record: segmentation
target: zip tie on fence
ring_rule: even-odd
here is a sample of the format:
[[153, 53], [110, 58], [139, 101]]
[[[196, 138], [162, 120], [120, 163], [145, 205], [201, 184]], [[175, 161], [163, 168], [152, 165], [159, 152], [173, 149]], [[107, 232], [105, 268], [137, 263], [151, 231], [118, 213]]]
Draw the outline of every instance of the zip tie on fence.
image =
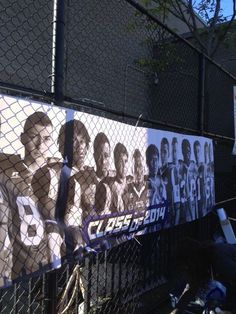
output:
[[236, 196], [231, 198], [230, 198], [216, 203], [215, 206], [219, 207], [217, 206], [222, 205], [229, 202], [234, 201], [236, 200]]
[[[59, 309], [58, 314], [64, 314], [69, 308], [72, 304], [76, 296], [77, 290], [78, 292], [78, 288], [80, 281], [80, 266], [78, 265], [76, 265], [70, 277], [62, 296], [58, 306], [59, 308]], [[73, 283], [74, 283], [74, 287], [72, 293], [72, 295], [70, 299], [64, 309], [61, 310], [60, 308], [63, 307], [64, 307], [65, 300], [70, 289]], [[83, 289], [80, 289], [83, 291], [81, 291], [84, 298], [84, 296]]]
[[141, 246], [143, 245], [139, 242], [141, 241], [138, 241], [138, 240], [135, 236], [133, 237], [136, 242]]
[[[232, 221], [236, 221], [236, 218], [231, 217], [227, 216], [227, 219]], [[217, 216], [218, 216], [218, 214], [214, 212], [212, 213]]]
[[228, 217], [228, 220], [235, 221], [236, 221], [236, 218], [230, 217]]
[[[232, 201], [236, 201], [236, 197], [234, 197], [227, 199], [216, 203], [215, 206], [219, 207], [217, 206], [222, 205], [224, 204]], [[227, 219], [232, 221], [236, 221], [236, 218], [230, 217], [228, 215]], [[213, 212], [216, 216], [218, 214], [213, 211]]]
[[135, 125], [135, 129], [136, 129], [138, 125], [140, 120], [142, 117], [143, 113], [142, 112], [139, 116]]

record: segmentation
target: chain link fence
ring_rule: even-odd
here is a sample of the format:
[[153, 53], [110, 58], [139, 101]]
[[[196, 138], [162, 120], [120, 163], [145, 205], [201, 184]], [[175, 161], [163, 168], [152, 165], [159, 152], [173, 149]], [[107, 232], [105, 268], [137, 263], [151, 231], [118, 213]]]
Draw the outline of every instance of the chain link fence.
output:
[[[234, 162], [231, 152], [234, 138], [233, 87], [235, 78], [223, 70], [165, 27], [134, 1], [116, 0], [65, 0], [61, 15], [56, 15], [55, 8], [61, 10], [61, 1], [44, 0], [37, 3], [31, 0], [18, 1], [4, 1], [0, 4], [2, 28], [0, 50], [1, 78], [0, 87], [1, 93], [13, 96], [22, 96], [26, 104], [29, 99], [37, 101], [44, 101], [58, 105], [49, 112], [54, 128], [58, 130], [65, 121], [57, 108], [74, 109], [80, 115], [84, 112], [129, 124], [195, 135], [204, 135], [213, 139], [214, 146], [216, 202], [235, 197], [235, 178], [232, 173]], [[201, 240], [210, 238], [217, 223], [212, 213], [196, 221], [138, 237], [113, 248], [85, 258], [80, 269], [73, 263], [64, 263], [61, 268], [0, 290], [0, 303], [1, 313], [63, 313], [116, 313], [150, 313], [165, 300], [168, 294], [168, 284], [174, 276], [174, 266], [177, 253], [185, 236]], [[11, 151], [16, 144], [23, 126], [19, 120], [15, 130], [15, 140], [7, 136], [8, 128], [1, 130], [5, 137], [4, 152]], [[1, 118], [7, 117], [7, 126], [15, 123], [15, 117], [21, 110], [9, 112], [6, 101], [5, 107], [1, 109]], [[22, 115], [29, 116], [31, 112], [30, 105]], [[98, 132], [99, 126], [94, 125], [92, 137]], [[91, 125], [92, 121], [84, 121], [85, 126]], [[231, 209], [231, 205], [226, 204], [226, 209]], [[58, 138], [54, 136], [55, 146]]]
[[38, 3], [26, 0], [21, 2], [13, 1], [2, 1], [0, 6], [1, 16], [1, 46], [0, 50], [1, 68], [1, 82], [14, 86], [14, 85], [22, 87], [34, 89], [40, 91], [51, 91], [52, 56], [53, 12], [53, 1], [42, 1]]

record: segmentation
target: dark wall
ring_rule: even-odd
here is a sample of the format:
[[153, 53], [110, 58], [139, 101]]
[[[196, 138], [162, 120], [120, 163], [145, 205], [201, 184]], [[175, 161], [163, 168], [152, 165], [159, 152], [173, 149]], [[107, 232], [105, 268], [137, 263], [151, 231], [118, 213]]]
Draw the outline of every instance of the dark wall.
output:
[[50, 91], [51, 79], [52, 39], [53, 1], [44, 0], [40, 1], [28, 0], [2, 0], [0, 3], [1, 29], [0, 36], [0, 65], [1, 81], [5, 83], [15, 84], [20, 86], [33, 88], [41, 91], [45, 90]]
[[[158, 52], [159, 48], [156, 44], [164, 39], [170, 41], [172, 36], [157, 24], [152, 23], [144, 16], [139, 16], [138, 11], [125, 1], [108, 0], [104, 1], [94, 0], [79, 1], [73, 0], [67, 8], [66, 31], [66, 57], [65, 80], [65, 94], [75, 99], [84, 98], [101, 103], [101, 107], [111, 108], [138, 116], [142, 113], [145, 119], [160, 120], [198, 130], [198, 54], [190, 48], [180, 44], [175, 48], [176, 42], [160, 56]], [[142, 60], [149, 62], [154, 64], [143, 64]], [[162, 63], [163, 57], [165, 65], [163, 70]]]
[[[133, 27], [133, 23], [137, 20], [134, 9], [124, 1], [120, 1], [108, 0], [104, 1], [94, 0], [86, 0], [82, 1], [72, 0], [67, 8], [66, 31], [66, 55], [65, 94], [76, 99], [81, 98], [86, 98], [98, 102], [102, 102], [101, 107], [107, 107], [124, 111], [130, 111], [136, 107], [136, 100], [142, 103], [146, 101], [147, 93], [145, 73], [136, 70], [134, 60], [150, 54], [149, 48], [142, 43], [146, 36], [140, 27]], [[130, 96], [130, 90], [136, 90], [136, 98]]]

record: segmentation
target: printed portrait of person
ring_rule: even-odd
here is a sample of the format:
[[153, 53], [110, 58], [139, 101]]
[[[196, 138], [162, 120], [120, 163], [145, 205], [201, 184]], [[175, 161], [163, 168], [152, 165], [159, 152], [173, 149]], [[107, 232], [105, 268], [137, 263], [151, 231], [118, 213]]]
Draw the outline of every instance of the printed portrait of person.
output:
[[[11, 169], [7, 168], [7, 181], [1, 180], [0, 190], [1, 192], [1, 208], [8, 208], [11, 219], [11, 226], [10, 224], [11, 234], [10, 241], [12, 244], [13, 260], [12, 265], [12, 278], [15, 279], [19, 276], [39, 270], [43, 266], [53, 263], [57, 252], [55, 245], [58, 239], [61, 239], [59, 233], [47, 228], [46, 223], [40, 213], [37, 202], [37, 198], [34, 194], [31, 183], [34, 173], [41, 167], [48, 162], [48, 154], [52, 141], [51, 135], [53, 127], [51, 121], [46, 113], [38, 111], [29, 116], [24, 123], [23, 131], [19, 137], [24, 147], [24, 157], [15, 164], [13, 164]], [[53, 240], [53, 247], [51, 246]]]
[[162, 139], [160, 145], [160, 150], [161, 164], [160, 171], [163, 182], [165, 186], [167, 196], [168, 206], [168, 212], [169, 210], [168, 218], [169, 216], [168, 220], [170, 220], [171, 213], [172, 209], [172, 194], [171, 175], [171, 165], [169, 161], [170, 153], [170, 147], [168, 139], [165, 137], [163, 138]]
[[93, 149], [94, 147], [94, 159], [96, 166], [96, 168], [95, 173], [96, 171], [97, 180], [100, 181], [106, 177], [109, 176], [115, 176], [115, 171], [110, 170], [110, 165], [111, 151], [110, 142], [105, 134], [106, 133], [101, 132], [96, 135], [96, 136], [94, 140]]
[[159, 166], [159, 152], [157, 147], [153, 144], [152, 144], [147, 147], [146, 152], [146, 162], [148, 170], [147, 184], [148, 186], [148, 193], [149, 205], [156, 205], [162, 203], [165, 199], [166, 201], [166, 190], [161, 177]]
[[148, 205], [147, 192], [147, 184], [145, 180], [145, 172], [144, 159], [139, 149], [135, 149], [132, 160], [133, 164], [133, 179], [128, 185], [129, 204], [128, 206], [130, 210], [132, 210], [137, 213], [145, 210]]
[[186, 168], [187, 177], [186, 178], [186, 186], [187, 186], [186, 190], [188, 206], [188, 212], [186, 213], [186, 217], [187, 221], [191, 221], [196, 219], [198, 214], [197, 211], [197, 192], [196, 185], [197, 175], [197, 171], [195, 162], [191, 159], [191, 146], [189, 140], [183, 138], [182, 145], [183, 163]]
[[[24, 148], [24, 154], [23, 159], [18, 155], [1, 154], [0, 159], [0, 168], [4, 171], [7, 176], [11, 177], [13, 173], [17, 175], [18, 171], [23, 175], [23, 168], [27, 169], [26, 173], [26, 177], [35, 172], [39, 168], [43, 166], [47, 161], [48, 157], [48, 153], [52, 144], [52, 140], [51, 136], [53, 127], [51, 121], [47, 115], [43, 112], [38, 111], [32, 114], [27, 118], [25, 122], [23, 127], [23, 131], [20, 135], [20, 140]], [[32, 180], [32, 174], [31, 177]]]
[[190, 210], [188, 204], [188, 185], [187, 181], [188, 175], [188, 168], [187, 164], [189, 164], [190, 160], [190, 156], [189, 152], [191, 152], [190, 144], [188, 140], [184, 139], [182, 142], [181, 149], [182, 154], [184, 158], [179, 160], [179, 166], [180, 190], [180, 223], [184, 223], [188, 220], [187, 219], [191, 217], [189, 213]]
[[[114, 149], [114, 158], [115, 172], [116, 172], [115, 176], [110, 177], [110, 176], [104, 178], [99, 184], [98, 189], [100, 192], [104, 191], [105, 195], [101, 195], [101, 200], [110, 195], [111, 199], [106, 199], [106, 201], [103, 201], [103, 206], [109, 204], [110, 207], [109, 212], [114, 213], [118, 213], [128, 209], [128, 185], [130, 178], [128, 175], [128, 152], [125, 146], [121, 143], [117, 143]], [[104, 213], [104, 208], [101, 203], [98, 199], [98, 192], [97, 195], [95, 205], [96, 210]], [[104, 185], [103, 187], [100, 185]], [[106, 191], [111, 190], [108, 192]]]
[[215, 203], [215, 190], [214, 173], [214, 161], [213, 152], [213, 148], [211, 143], [209, 143], [209, 163], [211, 182], [211, 197], [212, 205], [216, 204]]
[[212, 164], [210, 160], [210, 151], [208, 142], [205, 142], [204, 147], [204, 155], [205, 173], [205, 182], [206, 200], [206, 209], [208, 212], [211, 208], [213, 204], [214, 200], [214, 174]]
[[166, 173], [164, 172], [168, 169], [169, 163], [169, 161], [168, 163], [170, 152], [169, 143], [167, 139], [168, 138], [164, 138], [166, 137], [162, 138], [160, 146], [161, 165], [161, 169], [160, 167], [161, 173]]
[[198, 218], [203, 217], [206, 213], [206, 200], [205, 181], [205, 169], [204, 164], [201, 160], [201, 145], [200, 143], [197, 139], [194, 143], [194, 154], [196, 163], [197, 173], [196, 187], [197, 191], [197, 208]]
[[94, 159], [96, 167], [95, 171], [97, 178], [97, 183], [95, 195], [94, 209], [97, 215], [98, 214], [106, 213], [110, 211], [111, 199], [111, 193], [110, 188], [107, 184], [103, 183], [99, 185], [98, 183], [102, 180], [107, 177], [111, 177], [115, 176], [115, 171], [110, 170], [111, 155], [111, 151], [110, 142], [106, 135], [102, 131], [95, 136], [93, 147], [94, 149]]
[[[64, 162], [60, 177], [60, 189], [59, 194], [60, 204], [64, 204], [63, 206], [70, 210], [64, 214], [65, 209], [59, 209], [59, 215], [66, 215], [64, 218], [65, 222], [70, 225], [81, 226], [83, 218], [82, 201], [82, 194], [88, 186], [86, 184], [87, 166], [85, 166], [85, 157], [86, 157], [90, 142], [90, 137], [86, 127], [81, 121], [75, 119], [66, 122], [60, 129], [58, 140], [59, 150], [62, 155]], [[76, 203], [77, 209], [74, 208]]]
[[[0, 286], [7, 286], [11, 284], [12, 280], [12, 266], [13, 258], [12, 245], [10, 241], [10, 236], [11, 220], [12, 222], [11, 216], [11, 212], [9, 206], [9, 198], [4, 196], [5, 187], [8, 185], [9, 178], [4, 174], [3, 169], [0, 169], [0, 226]], [[0, 117], [0, 136], [1, 134], [1, 115]], [[1, 161], [4, 161], [5, 157], [6, 156], [2, 156]]]
[[170, 214], [171, 218], [170, 221], [170, 225], [173, 226], [178, 225], [180, 221], [180, 188], [181, 180], [180, 163], [178, 158], [178, 154], [179, 150], [177, 137], [172, 138], [171, 147], [171, 152], [172, 162], [170, 166], [170, 180], [171, 196], [170, 201], [171, 205], [171, 210]]
[[[91, 171], [84, 164], [90, 141], [90, 137], [86, 128], [82, 122], [78, 120], [70, 120], [61, 126], [58, 137], [58, 147], [63, 159], [49, 164], [42, 168], [35, 174], [32, 186], [36, 194], [45, 219], [55, 221], [59, 221], [66, 233], [66, 244], [72, 252], [76, 246], [83, 243], [81, 232], [81, 228], [83, 223], [84, 213], [82, 208], [87, 200], [85, 192], [95, 176], [90, 177], [88, 171]], [[86, 180], [88, 176], [88, 181]]]
[[39, 168], [43, 166], [47, 161], [48, 153], [52, 144], [52, 136], [53, 127], [52, 123], [46, 113], [40, 112], [36, 112], [27, 118], [25, 123], [23, 132], [21, 135], [21, 141], [24, 146], [25, 152], [24, 160], [24, 164], [31, 170], [29, 171], [35, 172]]
[[[109, 165], [105, 164], [110, 161], [107, 158], [107, 143], [101, 143], [102, 150], [95, 152], [94, 150], [94, 156], [96, 159], [95, 163], [98, 162], [99, 164], [99, 168], [98, 172], [92, 167], [88, 165], [85, 165], [85, 158], [87, 154], [90, 147], [90, 136], [86, 127], [80, 120], [74, 120], [74, 133], [73, 152], [72, 175], [70, 179], [70, 192], [72, 196], [68, 196], [67, 202], [72, 206], [80, 203], [80, 207], [82, 212], [81, 221], [83, 226], [84, 221], [90, 217], [94, 208], [96, 187], [101, 178], [97, 177], [104, 171], [106, 173], [105, 168]], [[76, 198], [73, 197], [73, 194], [77, 194]], [[102, 165], [102, 170], [100, 170], [100, 165]], [[103, 154], [101, 158], [100, 153]], [[102, 160], [105, 158], [105, 162]]]

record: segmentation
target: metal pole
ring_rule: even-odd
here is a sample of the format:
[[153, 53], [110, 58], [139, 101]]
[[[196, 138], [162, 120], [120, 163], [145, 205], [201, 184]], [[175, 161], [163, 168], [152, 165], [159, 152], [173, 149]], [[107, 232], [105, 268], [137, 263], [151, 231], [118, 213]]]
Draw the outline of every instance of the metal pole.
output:
[[[59, 105], [63, 104], [64, 95], [63, 91], [64, 79], [63, 70], [64, 72], [64, 34], [65, 22], [64, 18], [65, 12], [65, 5], [64, 0], [54, 0], [53, 17], [53, 28], [52, 51], [52, 69], [51, 90], [54, 95], [54, 100], [55, 104]], [[57, 269], [48, 275], [48, 297], [49, 301], [48, 308], [48, 314], [57, 314], [57, 301], [58, 287], [57, 282], [58, 278], [57, 273]]]
[[205, 130], [205, 92], [206, 74], [206, 67], [205, 56], [202, 54], [200, 54], [199, 57], [199, 127], [201, 135], [203, 135]]
[[51, 90], [55, 95], [55, 102], [60, 105], [63, 103], [64, 93], [64, 54], [64, 40], [65, 18], [65, 0], [54, 0], [53, 19], [53, 31], [52, 54], [52, 73]]

